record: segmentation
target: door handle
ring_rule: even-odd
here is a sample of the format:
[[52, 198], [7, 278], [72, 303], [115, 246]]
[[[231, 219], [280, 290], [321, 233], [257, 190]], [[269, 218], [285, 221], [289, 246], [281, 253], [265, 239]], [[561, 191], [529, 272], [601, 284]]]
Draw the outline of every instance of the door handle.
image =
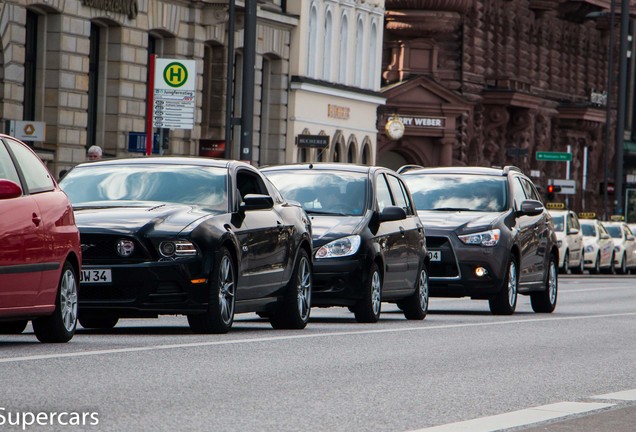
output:
[[32, 222], [37, 226], [39, 226], [41, 222], [41, 218], [35, 213], [33, 213], [32, 216]]

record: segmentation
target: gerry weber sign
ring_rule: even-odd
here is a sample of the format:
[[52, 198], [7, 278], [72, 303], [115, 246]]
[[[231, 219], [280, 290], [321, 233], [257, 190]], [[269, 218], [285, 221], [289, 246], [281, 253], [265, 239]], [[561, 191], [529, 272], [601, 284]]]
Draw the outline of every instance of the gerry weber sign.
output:
[[400, 121], [406, 126], [416, 127], [435, 128], [444, 128], [446, 119], [437, 117], [417, 117], [399, 116]]

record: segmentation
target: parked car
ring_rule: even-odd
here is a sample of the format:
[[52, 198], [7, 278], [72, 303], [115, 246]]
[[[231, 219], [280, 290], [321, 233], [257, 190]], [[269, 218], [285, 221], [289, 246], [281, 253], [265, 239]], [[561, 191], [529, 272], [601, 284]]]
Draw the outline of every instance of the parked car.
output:
[[614, 273], [614, 244], [609, 234], [601, 222], [597, 219], [580, 219], [581, 233], [582, 231], [584, 246], [584, 254], [585, 268], [589, 270], [591, 274], [598, 274], [601, 272]]
[[557, 270], [559, 255], [556, 237], [551, 220], [533, 183], [517, 167], [506, 167], [502, 169], [473, 167], [448, 167], [444, 168], [411, 168], [401, 173], [412, 194], [420, 218], [426, 229], [426, 241], [430, 257], [430, 296], [449, 297], [469, 296], [474, 299], [487, 299], [492, 314], [513, 314], [516, 308], [518, 294], [529, 295], [534, 312], [552, 312], [556, 308], [558, 284]]
[[377, 322], [380, 316], [382, 301], [398, 303], [407, 319], [423, 320], [428, 310], [428, 284], [427, 255], [423, 228], [414, 209], [409, 191], [398, 174], [386, 168], [343, 164], [301, 164], [270, 167], [262, 170], [286, 198], [299, 202], [310, 216], [313, 228], [314, 282], [313, 304], [317, 306], [348, 306], [358, 322]]
[[77, 304], [81, 258], [80, 238], [69, 199], [61, 190], [51, 174], [36, 154], [24, 143], [6, 135], [0, 135], [0, 232], [0, 334], [18, 334], [23, 332], [30, 319], [37, 339], [43, 342], [67, 342], [74, 336], [77, 322]]
[[559, 268], [562, 273], [570, 273], [570, 269], [574, 273], [580, 274], [584, 273], [583, 236], [580, 230], [580, 224], [576, 213], [570, 210], [548, 210], [551, 214], [559, 250]]
[[617, 221], [613, 222], [603, 222], [603, 224], [614, 241], [614, 266], [618, 274], [626, 274], [630, 271], [636, 271], [636, 240], [626, 223]]
[[82, 289], [79, 299], [79, 322], [86, 328], [113, 328], [121, 317], [155, 317], [161, 314], [185, 314], [193, 333], [225, 333], [232, 327], [235, 312], [268, 312], [273, 328], [304, 329], [310, 316], [312, 276], [310, 220], [300, 206], [288, 203], [259, 171], [245, 163], [204, 158], [157, 157], [113, 160], [80, 164], [65, 175], [61, 185], [71, 199], [80, 231], [84, 258], [82, 273]]

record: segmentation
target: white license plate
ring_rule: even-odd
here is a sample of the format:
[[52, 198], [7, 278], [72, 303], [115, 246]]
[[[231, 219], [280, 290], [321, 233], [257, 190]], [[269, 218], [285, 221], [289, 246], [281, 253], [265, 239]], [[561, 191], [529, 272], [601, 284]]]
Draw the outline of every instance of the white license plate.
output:
[[437, 262], [441, 261], [442, 256], [442, 252], [438, 250], [429, 250], [428, 253], [429, 258], [431, 262]]
[[82, 269], [80, 273], [80, 283], [92, 284], [101, 283], [112, 283], [112, 278], [111, 269]]

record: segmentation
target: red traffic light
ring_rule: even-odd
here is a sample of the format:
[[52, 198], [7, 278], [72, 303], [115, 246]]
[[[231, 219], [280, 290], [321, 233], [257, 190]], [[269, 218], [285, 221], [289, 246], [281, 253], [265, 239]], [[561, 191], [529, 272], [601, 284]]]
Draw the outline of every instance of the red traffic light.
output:
[[561, 186], [549, 185], [547, 187], [547, 192], [551, 194], [553, 193], [557, 193], [561, 191]]

